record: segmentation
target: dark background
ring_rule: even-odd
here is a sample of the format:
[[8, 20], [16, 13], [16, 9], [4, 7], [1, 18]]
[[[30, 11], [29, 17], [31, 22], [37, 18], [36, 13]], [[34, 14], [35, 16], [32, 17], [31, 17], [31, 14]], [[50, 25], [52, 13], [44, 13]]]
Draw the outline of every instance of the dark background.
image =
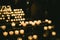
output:
[[[57, 33], [57, 34], [56, 38], [60, 38], [60, 17], [59, 13], [60, 15], [59, 6], [59, 1], [55, 0], [0, 0], [0, 6], [5, 5], [11, 5], [12, 9], [17, 8], [22, 8], [24, 11], [26, 15], [26, 18], [31, 18], [32, 20], [37, 19], [47, 19], [45, 18], [50, 19], [52, 20], [54, 25], [56, 26], [55, 30]], [[31, 3], [29, 4], [25, 3], [28, 1]]]

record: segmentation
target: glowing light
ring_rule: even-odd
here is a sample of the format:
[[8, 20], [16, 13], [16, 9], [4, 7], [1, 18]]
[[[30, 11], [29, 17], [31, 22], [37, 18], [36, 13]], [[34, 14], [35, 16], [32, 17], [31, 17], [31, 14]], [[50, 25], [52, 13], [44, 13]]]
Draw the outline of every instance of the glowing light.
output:
[[12, 11], [11, 7], [10, 6], [9, 4], [7, 7], [7, 11]]
[[13, 22], [12, 21], [11, 26], [14, 26], [17, 25]]
[[12, 11], [11, 13], [13, 13]]
[[2, 19], [5, 20], [4, 16]]
[[22, 18], [22, 16], [19, 16], [19, 18]]
[[13, 19], [10, 20], [13, 21]]
[[6, 20], [7, 23], [9, 20]]
[[34, 22], [30, 23], [33, 25], [31, 26], [35, 26], [35, 23]]
[[41, 23], [41, 20], [38, 20], [39, 23]]
[[29, 20], [29, 24], [32, 24], [34, 22], [30, 21]]
[[38, 20], [36, 23], [38, 26], [41, 22], [41, 20]]
[[37, 39], [39, 37], [37, 35], [33, 35], [33, 39]]
[[10, 31], [9, 34], [12, 35], [15, 33], [12, 31]]
[[48, 19], [45, 19], [45, 22], [48, 22]]
[[25, 18], [21, 19], [24, 20], [25, 20]]
[[22, 11], [22, 9], [19, 10]]
[[17, 21], [15, 19], [12, 21]]
[[52, 22], [53, 21], [49, 20], [48, 23], [51, 24]]
[[25, 26], [23, 27], [26, 27], [27, 24], [25, 23], [21, 25]]
[[20, 12], [23, 13], [24, 13], [24, 11]]
[[24, 23], [29, 24], [29, 22], [27, 21]]
[[6, 26], [4, 25], [0, 27], [4, 30], [6, 29]]
[[24, 34], [24, 30], [22, 28], [20, 31], [20, 34]]
[[54, 37], [56, 34], [56, 32], [53, 31], [52, 34]]
[[7, 14], [8, 18], [9, 17], [11, 16]]
[[23, 20], [22, 17], [21, 20]]
[[34, 22], [35, 23], [37, 23], [36, 19]]
[[32, 36], [28, 36], [28, 39], [31, 40], [34, 38]]
[[18, 35], [19, 33], [19, 31], [17, 30], [15, 30], [15, 35]]
[[7, 18], [10, 19], [10, 17]]
[[22, 21], [21, 24], [24, 24], [24, 21]]
[[47, 30], [48, 29], [47, 26], [44, 26], [44, 30]]
[[4, 15], [1, 16], [4, 17]]
[[17, 40], [22, 40], [22, 38], [17, 38]]
[[22, 16], [23, 16], [23, 14], [19, 14]]
[[6, 36], [8, 35], [8, 32], [3, 32], [3, 35]]
[[48, 26], [48, 30], [49, 28], [51, 30], [53, 26]]

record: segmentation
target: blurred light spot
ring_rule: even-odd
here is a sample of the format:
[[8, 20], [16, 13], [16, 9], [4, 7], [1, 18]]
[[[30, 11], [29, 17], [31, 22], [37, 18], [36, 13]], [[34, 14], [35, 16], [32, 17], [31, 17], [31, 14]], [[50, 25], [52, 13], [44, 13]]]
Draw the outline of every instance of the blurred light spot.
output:
[[33, 35], [33, 39], [37, 39], [39, 37], [37, 35]]
[[17, 38], [17, 40], [22, 40], [22, 38]]
[[18, 35], [19, 33], [19, 31], [17, 30], [15, 30], [15, 35]]
[[22, 28], [20, 31], [20, 34], [24, 34], [24, 30]]
[[12, 21], [11, 26], [14, 26], [17, 25], [13, 22]]
[[6, 26], [4, 25], [0, 27], [4, 30], [6, 29]]
[[9, 34], [12, 35], [15, 33], [13, 31], [9, 31]]
[[57, 33], [53, 31], [52, 34], [52, 36], [55, 36], [56, 34]]
[[6, 36], [8, 35], [8, 32], [3, 32], [3, 35]]
[[47, 26], [44, 26], [44, 30], [47, 30], [48, 29]]
[[31, 40], [34, 38], [32, 36], [28, 36], [28, 39]]

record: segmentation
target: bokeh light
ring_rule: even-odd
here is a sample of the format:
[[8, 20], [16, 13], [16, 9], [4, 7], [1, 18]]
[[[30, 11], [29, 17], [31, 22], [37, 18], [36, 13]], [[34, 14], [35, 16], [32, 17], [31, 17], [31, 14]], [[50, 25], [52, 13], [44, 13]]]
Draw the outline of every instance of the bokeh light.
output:
[[24, 34], [24, 30], [22, 28], [20, 31], [20, 34]]
[[48, 30], [48, 27], [46, 26], [44, 26], [44, 30]]
[[15, 30], [15, 35], [19, 35], [19, 31], [17, 30]]
[[56, 36], [56, 32], [54, 30], [52, 33], [52, 36]]
[[8, 32], [3, 32], [3, 35], [6, 36], [8, 35]]
[[28, 39], [31, 40], [34, 38], [30, 35], [29, 37], [28, 35]]
[[0, 27], [4, 30], [6, 29], [6, 26], [4, 25]]
[[17, 40], [22, 40], [22, 38], [18, 37]]
[[33, 35], [33, 39], [37, 39], [39, 37], [37, 35]]
[[13, 22], [12, 21], [11, 26], [14, 26], [17, 25]]
[[13, 35], [15, 33], [13, 31], [9, 31], [9, 35]]

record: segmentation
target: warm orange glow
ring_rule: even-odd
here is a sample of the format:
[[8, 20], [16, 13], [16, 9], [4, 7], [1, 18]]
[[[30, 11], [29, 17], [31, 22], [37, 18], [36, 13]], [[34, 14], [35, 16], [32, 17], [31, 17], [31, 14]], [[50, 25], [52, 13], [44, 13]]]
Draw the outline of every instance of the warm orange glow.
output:
[[4, 15], [1, 16], [4, 17]]
[[24, 23], [23, 26], [25, 27], [27, 24]]
[[47, 26], [44, 26], [44, 30], [47, 30], [48, 29]]
[[4, 25], [0, 27], [4, 30], [6, 29], [6, 26]]
[[13, 21], [13, 19], [10, 20]]
[[7, 18], [10, 19], [10, 17]]
[[33, 39], [37, 39], [39, 37], [37, 35], [33, 35]]
[[19, 31], [17, 30], [15, 30], [15, 35], [18, 35], [19, 33]]
[[10, 31], [9, 34], [12, 35], [15, 33], [12, 31]]
[[48, 22], [48, 19], [45, 19], [45, 22]]
[[27, 24], [23, 21], [22, 20], [21, 25], [25, 27]]
[[31, 26], [35, 26], [35, 23], [34, 22], [30, 23], [33, 25]]
[[20, 31], [20, 34], [24, 34], [24, 30], [22, 28]]
[[21, 19], [24, 20], [25, 20], [25, 18]]
[[12, 21], [11, 26], [14, 26], [17, 25], [13, 22]]
[[53, 26], [48, 26], [48, 30], [49, 28], [51, 30]]
[[28, 36], [28, 39], [31, 40], [34, 38], [32, 36]]
[[41, 20], [38, 20], [36, 23], [38, 26], [41, 22]]
[[7, 23], [9, 20], [6, 20]]
[[24, 20], [23, 22], [22, 20], [21, 25], [24, 24]]
[[17, 40], [22, 40], [22, 38], [17, 38]]
[[56, 34], [57, 33], [53, 31], [52, 34], [52, 36], [55, 36]]
[[37, 23], [36, 19], [34, 22], [35, 23]]
[[3, 35], [6, 36], [8, 35], [8, 32], [3, 32]]
[[24, 23], [29, 24], [29, 22], [27, 21]]
[[29, 24], [32, 24], [34, 22], [30, 21], [29, 20]]
[[53, 21], [49, 20], [48, 23], [51, 24], [52, 22]]
[[11, 16], [7, 14], [8, 18], [9, 17]]
[[[0, 18], [1, 21], [0, 21], [2, 26], [1, 27], [2, 30], [1, 31], [3, 32], [3, 36], [11, 36], [15, 34], [15, 36], [17, 36], [17, 37], [20, 36], [19, 38], [17, 38], [17, 40], [23, 40], [24, 37], [28, 36], [27, 38], [28, 38], [28, 40], [38, 40], [39, 35], [33, 35], [33, 36], [30, 36], [35, 33], [35, 30], [38, 32], [40, 32], [38, 31], [39, 30], [39, 28], [35, 29], [36, 27], [35, 26], [37, 26], [37, 27], [40, 26], [40, 24], [43, 24], [41, 25], [43, 27], [43, 30], [45, 31], [43, 32], [44, 34], [42, 36], [44, 37], [48, 37], [49, 36], [48, 34], [50, 33], [49, 31], [52, 31], [51, 33], [52, 36], [55, 36], [57, 33], [51, 30], [53, 28], [53, 26], [48, 26], [53, 24], [51, 24], [52, 23], [52, 20], [46, 19], [45, 18], [42, 20], [39, 19], [39, 20], [34, 20], [34, 18], [32, 20], [28, 20], [32, 18], [28, 18], [28, 19], [23, 18], [25, 17], [24, 15], [26, 14], [24, 12], [22, 9], [14, 9], [12, 10], [11, 7], [9, 5], [8, 6], [2, 6], [2, 8], [0, 9], [0, 15], [1, 17]], [[35, 13], [36, 10], [33, 9], [37, 9], [36, 6], [34, 3], [33, 6], [30, 6], [34, 8], [31, 8], [32, 10], [31, 11], [33, 14], [32, 15]], [[25, 29], [27, 29], [27, 30], [30, 31], [28, 30], [29, 28], [32, 28], [32, 30], [30, 29], [31, 31], [30, 32], [31, 32], [31, 35], [29, 36], [28, 35], [30, 34], [30, 33], [27, 33], [28, 35], [25, 35], [25, 32], [26, 30]], [[27, 0], [27, 6], [28, 5], [30, 0]], [[7, 28], [8, 24], [11, 25]], [[9, 31], [9, 30], [15, 30], [15, 31]], [[6, 24], [7, 26], [4, 25], [2, 24]], [[9, 29], [9, 28], [12, 28], [12, 29]], [[6, 32], [6, 31], [9, 31], [9, 32]], [[6, 23], [8, 23], [7, 25]], [[32, 25], [32, 27], [30, 27]], [[16, 26], [18, 26], [18, 28]], [[23, 28], [22, 30], [21, 28]], [[7, 29], [9, 29], [9, 30], [7, 30]], [[3, 31], [5, 31], [4, 33]], [[46, 32], [45, 34], [44, 32]], [[21, 39], [20, 37], [22, 37]], [[6, 23], [5, 23], [6, 20]], [[12, 26], [12, 27], [9, 27]], [[4, 21], [2, 22], [2, 21]], [[16, 24], [18, 24], [16, 25]], [[27, 28], [28, 27], [28, 29]], [[40, 29], [42, 29], [40, 28]], [[42, 31], [40, 30], [40, 31]], [[31, 31], [33, 31], [31, 32]], [[17, 1], [17, 0], [16, 0]], [[44, 20], [45, 19], [45, 20]], [[34, 20], [34, 21], [33, 20]], [[43, 21], [44, 20], [44, 21]], [[8, 23], [9, 22], [9, 23]], [[11, 24], [10, 23], [11, 23]], [[45, 26], [44, 25], [45, 25]], [[44, 27], [43, 26], [44, 26]], [[7, 28], [7, 29], [6, 29]], [[19, 30], [18, 30], [19, 29]], [[21, 30], [20, 29], [21, 29]], [[3, 30], [3, 31], [2, 31]], [[33, 32], [33, 33], [32, 33]], [[9, 34], [9, 35], [8, 35]], [[26, 40], [27, 40], [27, 39]]]
[[4, 16], [2, 19], [5, 20]]

